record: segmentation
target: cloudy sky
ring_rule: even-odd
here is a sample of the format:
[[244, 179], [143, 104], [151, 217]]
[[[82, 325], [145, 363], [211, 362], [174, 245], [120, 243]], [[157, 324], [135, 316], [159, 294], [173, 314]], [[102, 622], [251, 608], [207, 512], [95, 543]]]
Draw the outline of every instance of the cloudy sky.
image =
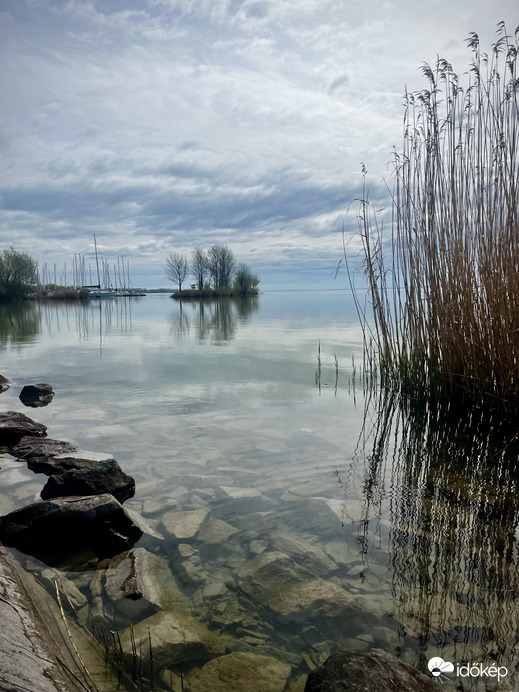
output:
[[[345, 288], [346, 277], [333, 281], [333, 271], [341, 256], [343, 222], [348, 235], [355, 230], [354, 212], [347, 210], [361, 189], [361, 161], [366, 165], [372, 194], [381, 195], [393, 146], [399, 147], [402, 137], [403, 91], [426, 87], [419, 70], [423, 62], [434, 63], [437, 55], [448, 58], [458, 72], [466, 71], [471, 57], [464, 41], [470, 30], [479, 33], [483, 50], [490, 50], [498, 21], [505, 20], [511, 34], [519, 23], [516, 0], [201, 0], [0, 0], [0, 248], [12, 245], [31, 254], [60, 276], [67, 262], [69, 283], [75, 253], [92, 263], [94, 232], [105, 258], [114, 264], [121, 255], [131, 263], [133, 285], [152, 287], [169, 285], [164, 276], [165, 256], [172, 251], [190, 254], [193, 247], [226, 244], [261, 276], [263, 289]], [[359, 241], [350, 241], [351, 252]]]

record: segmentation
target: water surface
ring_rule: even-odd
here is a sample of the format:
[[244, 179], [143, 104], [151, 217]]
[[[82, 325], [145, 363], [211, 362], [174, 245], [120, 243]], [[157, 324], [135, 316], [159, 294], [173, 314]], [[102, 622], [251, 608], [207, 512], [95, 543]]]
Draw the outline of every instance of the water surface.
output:
[[[14, 383], [0, 398], [2, 410], [19, 410], [48, 426], [49, 437], [73, 441], [84, 449], [110, 452], [136, 481], [136, 495], [124, 504], [144, 517], [155, 536], [145, 535], [138, 544], [165, 560], [194, 617], [224, 638], [227, 649], [269, 655], [289, 665], [295, 689], [302, 689], [306, 673], [333, 651], [384, 648], [426, 672], [428, 659], [438, 655], [449, 661], [495, 662], [510, 669], [504, 689], [514, 689], [513, 675], [517, 662], [517, 547], [518, 507], [515, 466], [518, 450], [506, 445], [513, 432], [488, 428], [475, 418], [402, 406], [361, 385], [362, 337], [351, 295], [344, 291], [268, 293], [247, 301], [175, 302], [165, 295], [82, 304], [68, 303], [25, 304], [15, 309], [0, 305], [1, 372]], [[45, 480], [6, 456], [0, 462], [0, 507], [4, 512], [36, 500]], [[175, 540], [164, 526], [167, 513], [207, 510], [204, 530], [184, 541]], [[16, 397], [24, 383], [50, 382], [57, 394], [46, 408], [26, 409]], [[88, 602], [79, 620], [89, 627], [89, 609], [98, 608], [90, 572], [67, 572]], [[461, 678], [450, 674], [442, 685], [470, 690], [498, 689], [491, 678]], [[135, 623], [135, 611], [102, 592], [103, 607], [117, 609], [121, 629]], [[169, 689], [164, 671], [155, 670], [157, 689]], [[27, 563], [36, 574], [45, 567], [32, 558]], [[186, 560], [186, 544], [196, 559]]]

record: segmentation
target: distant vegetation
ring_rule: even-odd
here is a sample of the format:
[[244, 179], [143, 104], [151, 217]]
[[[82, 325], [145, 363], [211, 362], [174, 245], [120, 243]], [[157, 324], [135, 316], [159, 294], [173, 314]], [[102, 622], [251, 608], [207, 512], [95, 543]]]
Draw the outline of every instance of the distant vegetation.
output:
[[37, 263], [31, 256], [26, 253], [17, 251], [12, 246], [0, 252], [0, 299], [5, 300], [15, 300], [24, 298], [34, 291], [38, 284], [38, 278]]
[[[173, 252], [166, 259], [166, 277], [178, 285], [178, 292], [173, 295], [174, 298], [196, 298], [258, 295], [260, 278], [244, 263], [237, 264], [234, 254], [227, 246], [214, 245], [207, 250], [194, 248], [190, 262], [184, 255]], [[181, 288], [189, 275], [195, 280], [188, 290]]]
[[37, 299], [62, 300], [89, 300], [89, 290], [85, 288], [76, 288], [72, 286], [63, 286], [51, 283], [41, 286], [34, 296]]
[[467, 42], [473, 53], [466, 87], [447, 61], [439, 58], [434, 69], [425, 64], [422, 70], [428, 86], [418, 93], [406, 93], [403, 151], [394, 155], [392, 234], [387, 243], [379, 216], [368, 199], [367, 189], [360, 202], [359, 225], [364, 245], [365, 269], [372, 300], [374, 324], [371, 328], [358, 297], [357, 304], [362, 319], [371, 368], [380, 370], [383, 384], [421, 398], [498, 404], [500, 408], [519, 401], [519, 81], [517, 73], [517, 30], [514, 42], [506, 33], [504, 24], [498, 26], [498, 38], [489, 56], [481, 53], [477, 34], [471, 33]]

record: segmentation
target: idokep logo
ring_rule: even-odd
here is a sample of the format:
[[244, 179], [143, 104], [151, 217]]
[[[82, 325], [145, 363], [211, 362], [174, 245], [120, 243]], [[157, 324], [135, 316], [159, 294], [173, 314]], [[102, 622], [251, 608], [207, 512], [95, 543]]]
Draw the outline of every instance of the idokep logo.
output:
[[454, 663], [444, 661], [444, 659], [440, 657], [434, 657], [429, 660], [428, 664], [428, 668], [431, 673], [433, 677], [447, 677], [443, 674], [454, 672]]
[[[456, 671], [456, 675], [460, 677], [486, 677], [497, 678], [499, 681], [508, 675], [508, 669], [503, 666], [499, 666], [491, 665], [485, 666], [481, 663], [468, 663], [466, 664], [456, 664]], [[440, 657], [432, 657], [428, 663], [428, 668], [434, 678], [440, 678], [448, 679], [445, 673], [453, 673], [455, 670], [454, 664], [446, 661]]]

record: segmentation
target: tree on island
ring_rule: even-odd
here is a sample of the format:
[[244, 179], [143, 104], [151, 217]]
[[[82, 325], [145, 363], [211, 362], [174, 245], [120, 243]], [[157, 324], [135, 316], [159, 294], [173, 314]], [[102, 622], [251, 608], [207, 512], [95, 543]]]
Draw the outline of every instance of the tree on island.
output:
[[166, 277], [170, 280], [178, 285], [180, 292], [182, 289], [182, 284], [185, 280], [189, 272], [189, 264], [185, 256], [178, 253], [170, 253], [166, 260], [167, 267], [166, 268]]
[[218, 245], [214, 245], [207, 251], [207, 266], [209, 274], [212, 279], [214, 288], [219, 288], [230, 287], [236, 268], [236, 261], [233, 252], [226, 246]]
[[249, 267], [244, 263], [239, 263], [236, 269], [234, 280], [234, 291], [239, 295], [244, 295], [257, 294], [260, 281], [258, 275], [252, 273]]
[[206, 278], [208, 274], [208, 262], [206, 252], [199, 248], [194, 248], [191, 263], [191, 274], [195, 280], [198, 290], [202, 290], [206, 283]]
[[[244, 263], [237, 264], [234, 254], [230, 248], [222, 245], [214, 244], [207, 251], [196, 247], [193, 251], [191, 264], [185, 256], [178, 253], [170, 253], [167, 259], [166, 277], [178, 285], [178, 291], [175, 297], [208, 297], [257, 294], [260, 281], [259, 277]], [[190, 290], [182, 290], [182, 285], [189, 273], [195, 279], [195, 283]], [[213, 287], [209, 286], [209, 279]]]
[[11, 245], [8, 249], [4, 249], [0, 254], [0, 299], [20, 299], [26, 297], [35, 290], [39, 282], [37, 267], [37, 263], [29, 254], [15, 250]]

